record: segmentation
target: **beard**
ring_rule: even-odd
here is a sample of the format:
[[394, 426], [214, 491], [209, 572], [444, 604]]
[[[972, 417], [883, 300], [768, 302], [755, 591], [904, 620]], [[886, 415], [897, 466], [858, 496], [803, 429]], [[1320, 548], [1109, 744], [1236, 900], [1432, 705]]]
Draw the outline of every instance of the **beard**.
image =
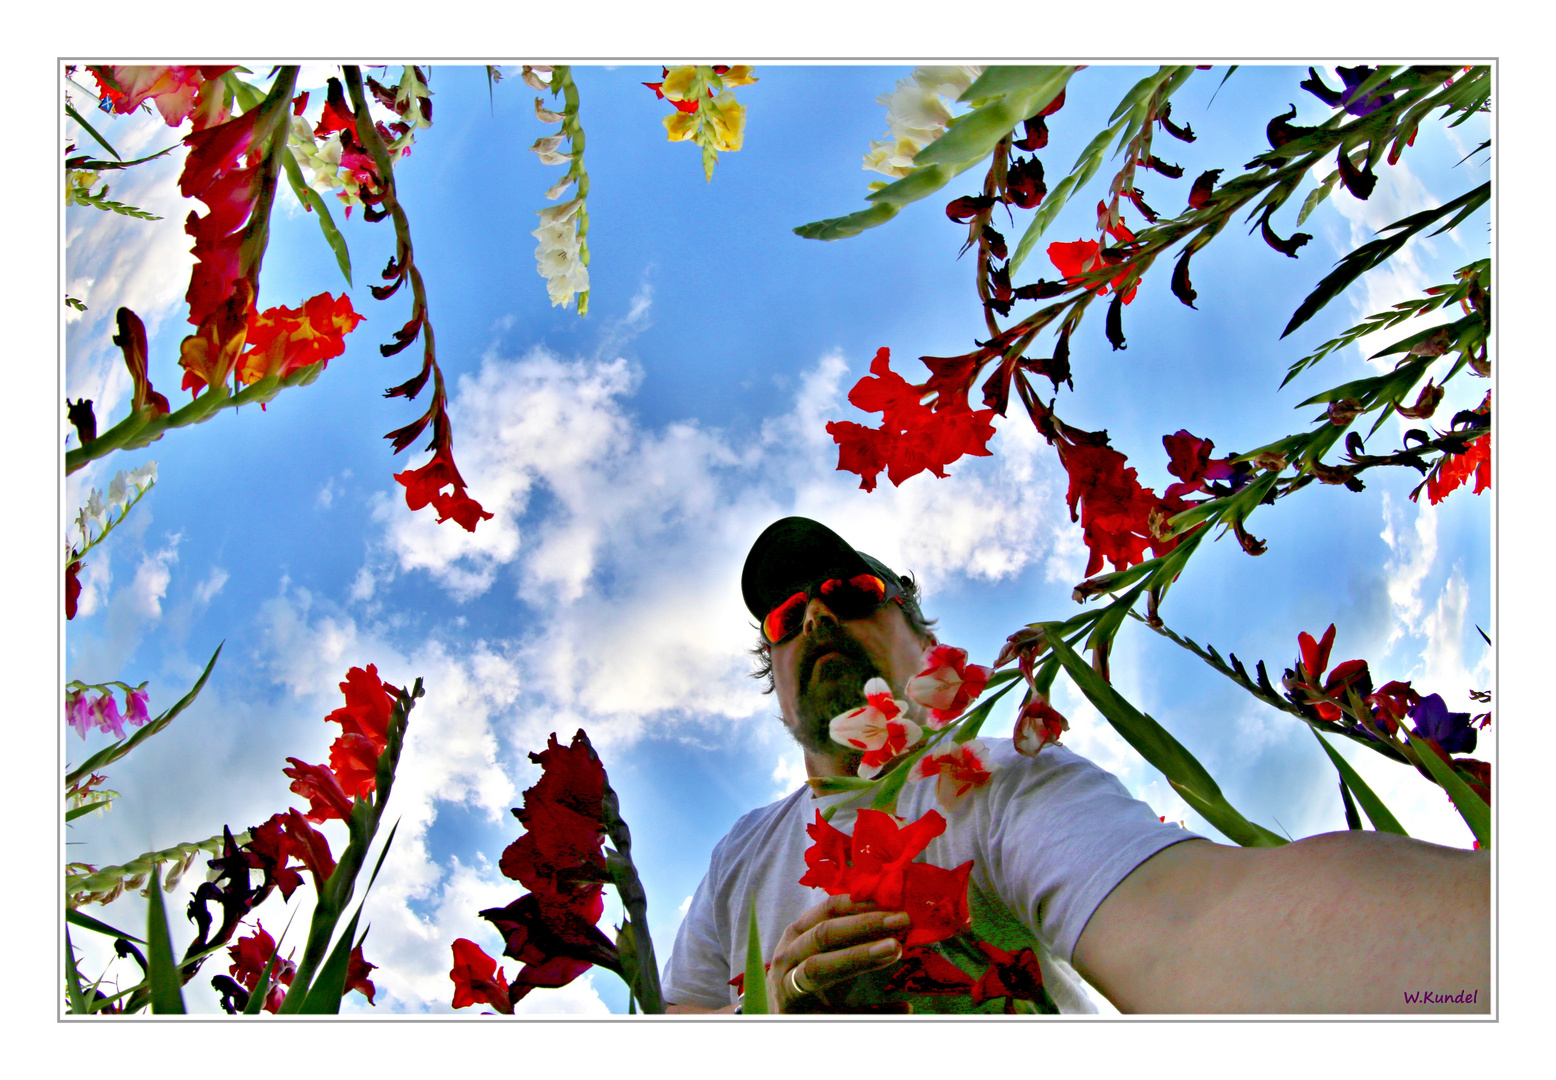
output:
[[801, 688], [797, 701], [798, 716], [789, 725], [791, 734], [803, 748], [829, 757], [846, 748], [831, 739], [830, 721], [842, 713], [865, 704], [864, 687], [870, 678], [880, 677], [881, 673], [860, 644], [837, 625], [832, 623], [807, 642], [800, 655], [797, 670]]

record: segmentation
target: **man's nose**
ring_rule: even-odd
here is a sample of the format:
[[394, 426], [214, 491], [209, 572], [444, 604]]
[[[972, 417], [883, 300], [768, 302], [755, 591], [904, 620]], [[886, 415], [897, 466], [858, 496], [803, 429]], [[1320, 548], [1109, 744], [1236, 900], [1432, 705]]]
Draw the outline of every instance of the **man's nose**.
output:
[[837, 624], [838, 620], [836, 616], [819, 597], [810, 599], [806, 607], [803, 628], [804, 635], [811, 636], [819, 625], [824, 622]]

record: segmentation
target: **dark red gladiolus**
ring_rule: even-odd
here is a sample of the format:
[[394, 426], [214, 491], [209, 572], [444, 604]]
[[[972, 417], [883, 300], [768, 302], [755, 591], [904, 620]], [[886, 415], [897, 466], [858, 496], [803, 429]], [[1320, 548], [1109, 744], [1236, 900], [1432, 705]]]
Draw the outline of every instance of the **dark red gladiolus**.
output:
[[973, 990], [974, 979], [951, 961], [936, 951], [922, 948], [916, 948], [904, 952], [902, 959], [892, 971], [883, 989], [886, 993], [905, 993], [929, 995], [967, 995]]
[[78, 578], [82, 565], [81, 560], [75, 560], [68, 565], [65, 571], [65, 613], [68, 621], [77, 615], [79, 597], [82, 590], [82, 586]]
[[506, 945], [504, 954], [525, 964], [509, 988], [510, 1000], [517, 1002], [533, 988], [557, 988], [568, 984], [596, 964], [617, 971], [621, 970], [615, 946], [595, 925], [603, 913], [603, 887], [597, 885], [564, 898], [529, 892], [508, 906], [483, 910], [479, 913], [503, 934]]
[[1039, 205], [1047, 192], [1042, 165], [1036, 157], [1015, 159], [1007, 174], [1007, 191], [1011, 202], [1022, 208], [1033, 208]]
[[996, 201], [994, 196], [981, 196], [965, 196], [952, 200], [946, 207], [946, 212], [949, 219], [958, 223], [967, 223], [976, 215], [990, 209]]
[[1197, 438], [1183, 428], [1172, 435], [1164, 436], [1162, 441], [1169, 455], [1168, 471], [1183, 481], [1169, 486], [1163, 494], [1166, 500], [1196, 491], [1206, 491], [1208, 483], [1232, 478], [1233, 467], [1228, 457], [1212, 461], [1209, 456], [1214, 447], [1213, 440]]
[[1223, 169], [1212, 169], [1205, 172], [1196, 178], [1188, 197], [1188, 206], [1192, 209], [1201, 208], [1209, 202], [1216, 182]]
[[457, 1009], [476, 1004], [491, 1004], [500, 1014], [511, 1015], [513, 1010], [503, 969], [475, 943], [461, 937], [452, 943], [453, 965], [449, 976], [456, 986], [452, 1006]]
[[978, 941], [977, 946], [990, 959], [990, 966], [970, 991], [974, 1004], [980, 1004], [989, 999], [999, 997], [1036, 1001], [1041, 999], [1043, 983], [1041, 968], [1037, 957], [1031, 948], [1024, 948], [1013, 954], [985, 941]]
[[[237, 940], [228, 950], [231, 963], [229, 973], [251, 993], [256, 989], [260, 976], [276, 951], [276, 942], [257, 922], [255, 933]], [[292, 960], [276, 957], [263, 1009], [273, 1014], [280, 1008], [285, 995], [282, 987], [291, 985], [295, 976], [296, 966]]]
[[1365, 698], [1366, 704], [1374, 710], [1374, 716], [1388, 733], [1392, 734], [1411, 709], [1420, 702], [1420, 695], [1412, 689], [1409, 681], [1402, 682], [1395, 680], [1386, 684]]
[[358, 991], [366, 997], [370, 1005], [375, 1004], [374, 999], [377, 988], [367, 975], [378, 966], [365, 961], [361, 946], [357, 945], [350, 954], [347, 975], [344, 992]]
[[246, 861], [249, 868], [262, 870], [264, 876], [262, 890], [273, 886], [279, 888], [284, 899], [289, 899], [292, 893], [303, 881], [298, 870], [288, 865], [290, 858], [296, 854], [296, 843], [288, 836], [283, 827], [285, 816], [277, 813], [260, 825], [250, 829], [250, 841], [243, 846]]

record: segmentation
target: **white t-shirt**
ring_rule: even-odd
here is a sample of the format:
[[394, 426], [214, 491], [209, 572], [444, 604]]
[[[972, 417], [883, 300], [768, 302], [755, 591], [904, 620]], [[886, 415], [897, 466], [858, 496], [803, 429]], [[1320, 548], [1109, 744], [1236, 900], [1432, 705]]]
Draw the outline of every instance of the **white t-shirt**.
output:
[[[1163, 824], [1147, 804], [1133, 798], [1116, 777], [1062, 746], [1047, 746], [1034, 759], [1019, 755], [1004, 738], [990, 749], [991, 779], [950, 811], [936, 803], [934, 780], [910, 779], [901, 792], [895, 815], [909, 823], [933, 808], [947, 818], [946, 830], [927, 845], [921, 861], [950, 869], [972, 859], [968, 901], [976, 936], [1010, 952], [1032, 947], [1040, 960], [1045, 988], [1062, 1013], [1097, 1011], [1070, 963], [1073, 948], [1091, 915], [1111, 891], [1139, 864], [1169, 845], [1198, 837], [1175, 824]], [[729, 980], [744, 970], [750, 907], [754, 898], [764, 957], [769, 958], [784, 929], [804, 911], [826, 899], [826, 892], [797, 884], [806, 869], [803, 853], [812, 843], [806, 832], [818, 811], [844, 802], [829, 824], [851, 834], [858, 797], [853, 792], [814, 798], [806, 785], [784, 799], [744, 815], [714, 850], [708, 872], [694, 895], [662, 974], [664, 1000], [717, 1010], [739, 998]]]

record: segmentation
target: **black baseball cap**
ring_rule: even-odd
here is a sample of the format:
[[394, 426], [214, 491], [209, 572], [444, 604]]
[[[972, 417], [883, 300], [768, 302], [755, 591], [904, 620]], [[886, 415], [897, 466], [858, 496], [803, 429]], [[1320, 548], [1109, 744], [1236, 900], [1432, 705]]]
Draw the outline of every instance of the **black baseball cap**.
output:
[[851, 578], [860, 574], [874, 574], [903, 597], [903, 604], [913, 604], [915, 615], [918, 607], [908, 598], [901, 578], [882, 562], [855, 549], [829, 528], [811, 519], [792, 515], [779, 520], [766, 528], [753, 544], [744, 565], [741, 584], [744, 601], [749, 611], [759, 620], [793, 594], [817, 581], [829, 578]]

